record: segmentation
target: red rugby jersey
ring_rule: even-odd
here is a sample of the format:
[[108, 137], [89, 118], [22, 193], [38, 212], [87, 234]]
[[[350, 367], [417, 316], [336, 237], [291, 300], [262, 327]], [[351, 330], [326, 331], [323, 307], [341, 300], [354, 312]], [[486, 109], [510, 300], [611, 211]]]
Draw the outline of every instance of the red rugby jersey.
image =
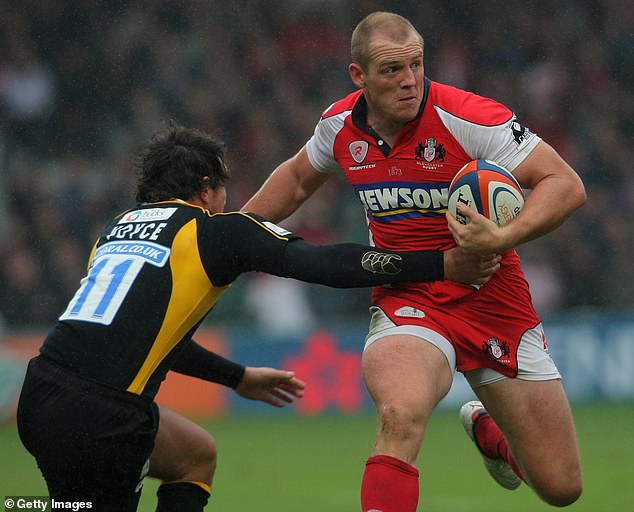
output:
[[[310, 162], [316, 170], [326, 173], [344, 172], [366, 211], [370, 232], [370, 242], [378, 247], [396, 250], [445, 250], [455, 245], [445, 219], [450, 181], [463, 165], [474, 159], [492, 160], [512, 171], [523, 161], [541, 139], [521, 125], [511, 110], [496, 101], [446, 85], [425, 79], [423, 99], [418, 117], [406, 125], [392, 148], [366, 124], [367, 103], [360, 89], [330, 106], [322, 115], [311, 138], [306, 146]], [[431, 293], [437, 299], [452, 300], [463, 296], [474, 288], [446, 281], [441, 283], [410, 284], [409, 288]], [[504, 255], [503, 267], [518, 273], [523, 281], [516, 253], [512, 251]], [[500, 271], [499, 279], [507, 273]]]

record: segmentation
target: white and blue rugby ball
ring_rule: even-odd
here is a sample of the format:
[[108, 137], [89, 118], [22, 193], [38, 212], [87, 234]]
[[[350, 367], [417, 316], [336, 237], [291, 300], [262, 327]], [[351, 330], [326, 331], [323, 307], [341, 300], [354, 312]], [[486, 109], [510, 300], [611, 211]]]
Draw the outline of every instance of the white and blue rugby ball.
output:
[[466, 164], [454, 177], [449, 187], [448, 210], [461, 224], [466, 224], [469, 220], [457, 210], [457, 203], [463, 203], [494, 222], [501, 227], [506, 225], [518, 215], [524, 204], [524, 196], [521, 186], [509, 171], [493, 162], [486, 160], [475, 160]]

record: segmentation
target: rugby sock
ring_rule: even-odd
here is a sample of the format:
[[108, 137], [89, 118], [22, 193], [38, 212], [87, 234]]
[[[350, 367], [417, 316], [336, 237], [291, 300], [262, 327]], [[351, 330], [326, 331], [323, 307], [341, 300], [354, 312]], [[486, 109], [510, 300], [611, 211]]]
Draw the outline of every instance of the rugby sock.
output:
[[204, 483], [198, 482], [170, 482], [168, 483], [162, 483], [157, 491], [158, 501], [156, 512], [202, 512], [207, 503], [210, 496], [210, 487]]
[[363, 512], [373, 511], [378, 512], [415, 512], [418, 504], [419, 494], [419, 473], [416, 468], [396, 458], [385, 455], [377, 455], [371, 457], [367, 460], [361, 488], [361, 503]]
[[476, 420], [474, 426], [474, 436], [479, 447], [486, 456], [490, 458], [501, 458], [509, 463], [514, 472], [520, 479], [525, 480], [511, 452], [507, 442], [502, 433], [489, 414], [485, 413], [480, 415]]

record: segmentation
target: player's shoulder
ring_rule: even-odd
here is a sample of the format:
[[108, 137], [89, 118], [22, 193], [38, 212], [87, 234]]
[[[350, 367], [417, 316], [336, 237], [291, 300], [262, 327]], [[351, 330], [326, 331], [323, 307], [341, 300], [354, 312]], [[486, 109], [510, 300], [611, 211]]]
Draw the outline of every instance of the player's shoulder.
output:
[[362, 90], [358, 90], [333, 103], [322, 113], [321, 118], [322, 120], [331, 117], [339, 115], [345, 112], [351, 111], [355, 105], [359, 98], [363, 92]]
[[436, 82], [432, 82], [430, 87], [429, 98], [435, 108], [457, 117], [473, 123], [485, 126], [494, 126], [502, 124], [509, 121], [513, 115], [512, 111], [507, 107], [496, 100], [445, 84]]
[[278, 238], [289, 240], [293, 238], [298, 238], [298, 236], [287, 230], [269, 221], [265, 218], [257, 214], [251, 212], [231, 211], [212, 214], [210, 220], [214, 224], [226, 231], [227, 229], [234, 236], [240, 236], [241, 233], [245, 235], [247, 230], [252, 229], [262, 230]]
[[248, 223], [262, 224], [267, 220], [261, 216], [252, 212], [232, 211], [225, 212], [210, 213], [210, 221], [215, 224], [241, 224]]
[[231, 211], [227, 212], [210, 212], [203, 224], [209, 229], [216, 232], [223, 232], [230, 233], [235, 236], [239, 236], [241, 232], [243, 232], [245, 226], [249, 226], [254, 223], [257, 224], [261, 224], [262, 218], [254, 214], [250, 213], [235, 211]]

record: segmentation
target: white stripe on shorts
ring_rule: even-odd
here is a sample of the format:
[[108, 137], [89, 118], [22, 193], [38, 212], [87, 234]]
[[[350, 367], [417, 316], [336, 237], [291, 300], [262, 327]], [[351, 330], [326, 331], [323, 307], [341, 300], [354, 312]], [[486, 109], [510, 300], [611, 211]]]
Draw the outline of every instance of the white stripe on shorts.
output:
[[373, 343], [387, 336], [396, 335], [409, 335], [417, 337], [435, 346], [443, 352], [447, 360], [452, 373], [455, 373], [456, 367], [456, 356], [454, 347], [446, 338], [437, 332], [429, 328], [415, 325], [404, 325], [398, 326], [377, 306], [370, 307], [371, 317], [369, 331], [365, 341], [364, 351]]
[[[561, 379], [561, 376], [549, 352], [544, 346], [543, 326], [540, 322], [535, 328], [527, 330], [522, 337], [518, 349], [518, 371], [517, 378], [522, 380], [541, 381]], [[370, 310], [371, 316], [369, 331], [365, 341], [364, 350], [377, 341], [387, 336], [394, 335], [409, 335], [417, 337], [439, 348], [445, 356], [452, 371], [456, 371], [456, 357], [455, 350], [450, 341], [439, 333], [429, 328], [415, 325], [396, 325], [378, 306], [372, 306]], [[463, 373], [473, 389], [508, 378], [499, 372], [490, 368], [480, 368]]]

